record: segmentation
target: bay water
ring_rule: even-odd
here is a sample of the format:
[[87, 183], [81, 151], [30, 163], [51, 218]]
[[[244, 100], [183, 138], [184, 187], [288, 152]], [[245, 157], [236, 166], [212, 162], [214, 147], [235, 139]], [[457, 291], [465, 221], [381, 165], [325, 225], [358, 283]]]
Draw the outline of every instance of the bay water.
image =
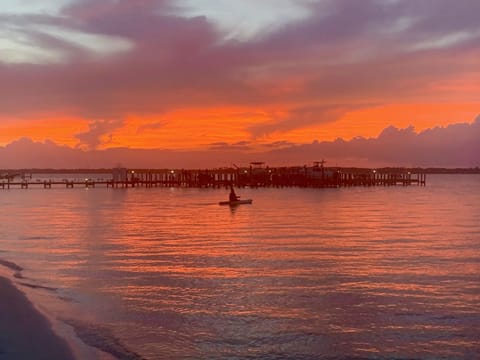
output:
[[165, 188], [57, 188], [47, 189], [39, 188], [0, 190], [0, 262], [43, 311], [74, 333], [86, 344], [102, 350], [96, 357], [126, 359], [475, 359], [480, 355], [480, 175], [429, 175], [426, 186], [362, 187], [330, 189], [280, 188], [237, 189], [243, 199], [252, 198], [254, 203], [237, 207], [219, 206], [218, 202], [228, 198], [228, 189]]

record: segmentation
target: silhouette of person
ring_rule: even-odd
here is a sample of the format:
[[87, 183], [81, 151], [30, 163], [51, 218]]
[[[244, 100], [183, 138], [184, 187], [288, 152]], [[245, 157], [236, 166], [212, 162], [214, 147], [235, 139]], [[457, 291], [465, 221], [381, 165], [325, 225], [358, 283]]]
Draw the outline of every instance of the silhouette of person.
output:
[[230, 189], [229, 200], [230, 202], [237, 201], [238, 201], [239, 197], [236, 195], [232, 185], [231, 184]]

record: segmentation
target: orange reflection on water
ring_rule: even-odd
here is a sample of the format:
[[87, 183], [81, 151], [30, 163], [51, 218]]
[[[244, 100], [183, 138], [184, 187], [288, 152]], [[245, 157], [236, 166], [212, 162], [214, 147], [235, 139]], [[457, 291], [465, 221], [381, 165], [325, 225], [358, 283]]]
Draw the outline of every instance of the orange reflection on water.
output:
[[281, 346], [306, 349], [312, 357], [317, 351], [334, 356], [327, 347], [317, 348], [324, 340], [342, 347], [343, 354], [354, 357], [376, 352], [407, 358], [462, 351], [464, 345], [473, 351], [479, 302], [478, 222], [480, 191], [463, 190], [449, 191], [451, 182], [434, 178], [427, 187], [405, 187], [330, 189], [241, 189], [242, 196], [254, 199], [254, 204], [232, 211], [217, 204], [229, 191], [206, 189], [104, 189], [7, 192], [10, 209], [23, 215], [2, 226], [4, 245], [10, 252], [24, 252], [25, 266], [60, 289], [67, 289], [99, 319], [121, 325], [115, 328], [128, 333], [140, 327], [153, 336], [147, 341], [153, 345], [160, 338], [175, 334], [175, 347], [216, 344], [229, 349], [228, 344], [257, 343], [265, 351]]

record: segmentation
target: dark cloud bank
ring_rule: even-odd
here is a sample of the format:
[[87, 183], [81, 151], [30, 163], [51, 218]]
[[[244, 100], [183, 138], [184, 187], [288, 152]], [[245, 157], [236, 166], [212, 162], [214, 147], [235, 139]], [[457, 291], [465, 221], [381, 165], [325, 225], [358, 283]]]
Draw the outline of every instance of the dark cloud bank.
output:
[[85, 150], [58, 145], [50, 141], [44, 143], [34, 142], [27, 138], [20, 139], [0, 149], [0, 169], [34, 168], [110, 168], [120, 164], [127, 167], [146, 168], [199, 168], [229, 166], [233, 164], [246, 165], [252, 161], [263, 161], [272, 166], [308, 164], [325, 158], [330, 166], [359, 166], [374, 167], [378, 166], [433, 167], [480, 167], [480, 116], [472, 123], [464, 123], [430, 129], [416, 133], [413, 127], [402, 129], [388, 127], [376, 138], [357, 138], [347, 141], [340, 139], [330, 142], [315, 142], [308, 144], [293, 144], [282, 142], [266, 146], [264, 151], [248, 151], [249, 143], [236, 144], [212, 144], [209, 150], [197, 151], [179, 151], [156, 149], [150, 150], [142, 149], [113, 148], [105, 150]]
[[[53, 109], [62, 109], [81, 117], [117, 119], [129, 114], [156, 114], [183, 107], [227, 105], [256, 106], [291, 103], [296, 122], [285, 119], [281, 125], [286, 129], [295, 128], [299, 120], [304, 126], [337, 115], [354, 107], [368, 106], [376, 97], [387, 101], [424, 97], [441, 80], [478, 76], [478, 62], [469, 60], [478, 57], [480, 24], [478, 17], [480, 1], [423, 0], [392, 2], [373, 0], [355, 1], [337, 0], [312, 3], [309, 17], [271, 32], [265, 32], [248, 41], [227, 40], [206, 17], [186, 17], [173, 14], [174, 0], [114, 1], [75, 0], [62, 10], [61, 16], [45, 15], [0, 15], [0, 31], [18, 28], [38, 48], [62, 53], [65, 58], [62, 63], [36, 64], [4, 64], [0, 58], [1, 98], [0, 115], [31, 116]], [[47, 26], [90, 34], [112, 36], [131, 42], [132, 48], [128, 51], [102, 56], [64, 39], [41, 30]], [[302, 85], [294, 91], [271, 91], [298, 80], [302, 79]], [[252, 130], [259, 134], [270, 128], [261, 126]], [[100, 131], [101, 125], [91, 131]]]

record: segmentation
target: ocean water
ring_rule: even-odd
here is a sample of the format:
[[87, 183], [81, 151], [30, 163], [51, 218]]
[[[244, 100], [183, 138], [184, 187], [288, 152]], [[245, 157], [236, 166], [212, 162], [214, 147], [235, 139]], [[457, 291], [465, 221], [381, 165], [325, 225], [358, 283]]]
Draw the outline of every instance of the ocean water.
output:
[[426, 186], [323, 189], [240, 189], [236, 192], [244, 198], [253, 198], [253, 204], [232, 208], [217, 205], [229, 195], [226, 189], [137, 188], [133, 189], [79, 188], [40, 188], [0, 190], [0, 265], [14, 275], [14, 281], [50, 316], [74, 331], [82, 341], [103, 351], [99, 358], [138, 359], [472, 359], [480, 357], [480, 175], [429, 175]]

